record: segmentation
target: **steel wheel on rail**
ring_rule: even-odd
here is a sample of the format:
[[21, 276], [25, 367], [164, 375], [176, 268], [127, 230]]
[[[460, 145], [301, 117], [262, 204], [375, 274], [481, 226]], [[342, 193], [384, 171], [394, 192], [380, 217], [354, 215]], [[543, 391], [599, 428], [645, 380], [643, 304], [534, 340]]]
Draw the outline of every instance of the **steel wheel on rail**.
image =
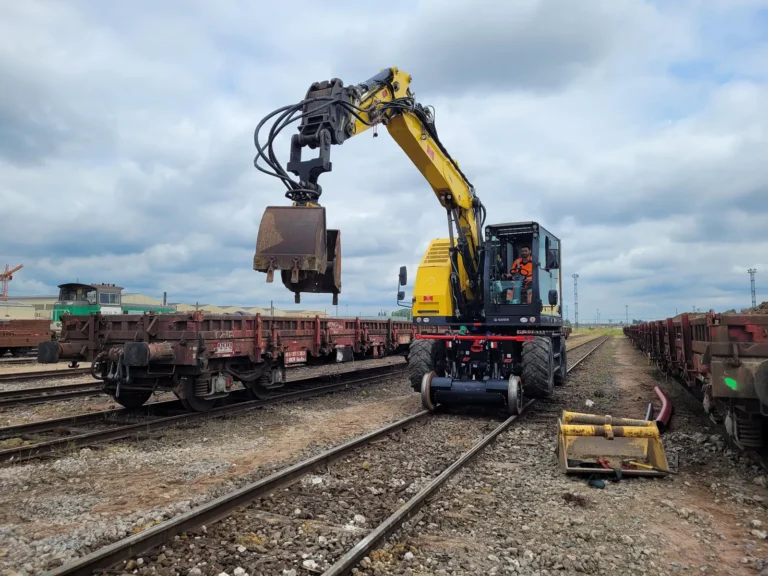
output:
[[265, 369], [263, 373], [255, 380], [250, 382], [244, 383], [244, 386], [248, 392], [249, 397], [261, 400], [269, 397], [271, 390], [283, 387], [286, 380], [286, 367], [279, 365]]
[[200, 384], [201, 391], [207, 391], [207, 385], [204, 381], [197, 382], [194, 378], [188, 377], [182, 377], [180, 383], [180, 391], [179, 398], [186, 409], [191, 411], [202, 412], [210, 410], [216, 403], [217, 399], [207, 399], [196, 395], [196, 389], [198, 384]]
[[507, 410], [510, 415], [517, 415], [522, 412], [523, 402], [523, 388], [521, 380], [518, 376], [511, 375], [508, 382], [507, 399]]
[[561, 339], [560, 344], [560, 364], [554, 375], [554, 386], [565, 386], [567, 379], [567, 352], [565, 339]]
[[421, 387], [421, 392], [422, 406], [426, 409], [432, 411], [436, 410], [432, 399], [431, 382], [436, 375], [435, 371], [430, 371], [422, 376]]
[[130, 409], [138, 408], [145, 404], [152, 394], [152, 390], [151, 390], [121, 391], [119, 396], [111, 394], [115, 401], [125, 408]]

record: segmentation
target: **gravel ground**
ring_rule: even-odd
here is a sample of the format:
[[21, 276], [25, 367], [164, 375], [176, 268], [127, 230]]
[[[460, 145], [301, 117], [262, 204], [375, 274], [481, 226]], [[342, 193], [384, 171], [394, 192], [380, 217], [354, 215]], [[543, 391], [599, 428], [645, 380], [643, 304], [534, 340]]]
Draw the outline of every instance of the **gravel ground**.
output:
[[189, 532], [157, 551], [144, 555], [140, 567], [138, 557], [128, 561], [138, 567], [138, 574], [186, 574], [197, 569], [203, 574], [233, 574], [238, 568], [250, 574], [281, 574], [285, 572], [320, 572], [328, 567], [371, 528], [387, 517], [496, 425], [498, 421], [450, 415], [442, 415], [414, 425], [405, 432], [394, 433], [387, 439], [363, 448], [296, 484], [259, 501], [204, 530]]
[[[748, 459], [726, 448], [722, 439], [700, 416], [700, 407], [675, 397], [672, 430], [662, 437], [667, 454], [680, 454], [680, 475], [659, 479], [626, 479], [607, 483], [604, 489], [589, 488], [584, 477], [566, 477], [559, 468], [554, 449], [557, 413], [562, 409], [635, 417], [643, 414], [655, 382], [644, 358], [624, 338], [615, 338], [581, 366], [556, 401], [530, 414], [512, 427], [443, 490], [439, 498], [423, 508], [421, 514], [361, 563], [354, 573], [370, 575], [389, 574], [514, 574], [542, 576], [557, 574], [684, 574], [747, 575], [768, 574], [768, 548], [765, 543], [768, 524], [766, 478]], [[586, 400], [596, 403], [587, 409]]]
[[[14, 407], [0, 411], [0, 426], [12, 426], [41, 420], [57, 418], [78, 414], [121, 408], [108, 394], [98, 396], [77, 398], [49, 403]], [[405, 364], [403, 356], [391, 356], [385, 358], [351, 362], [338, 365], [333, 364], [320, 366], [288, 368], [287, 373], [287, 381], [321, 375], [352, 371], [365, 367]], [[39, 387], [97, 381], [88, 376], [75, 378], [60, 378], [0, 384], [0, 390], [20, 390]], [[165, 392], [151, 397], [150, 402], [164, 401], [176, 398], [171, 392]]]
[[[373, 526], [390, 514], [462, 453], [499, 423], [503, 418], [480, 418], [455, 415], [445, 415], [412, 428], [407, 434], [393, 436], [395, 440], [365, 448], [282, 492], [273, 495], [206, 529], [180, 536], [159, 549], [127, 561], [124, 570], [141, 574], [218, 574], [239, 571], [251, 574], [268, 574], [320, 572], [341, 555]], [[419, 409], [418, 396], [410, 394], [414, 411]], [[573, 362], [582, 356], [589, 347], [574, 353]]]
[[50, 462], [35, 462], [0, 468], [0, 574], [5, 570], [34, 574], [168, 518], [282, 467], [420, 410], [419, 396], [411, 391], [405, 377], [388, 377], [377, 384], [293, 403], [277, 405], [223, 419], [214, 419], [193, 425], [164, 430], [140, 443], [113, 443], [99, 450], [83, 449], [73, 455]]

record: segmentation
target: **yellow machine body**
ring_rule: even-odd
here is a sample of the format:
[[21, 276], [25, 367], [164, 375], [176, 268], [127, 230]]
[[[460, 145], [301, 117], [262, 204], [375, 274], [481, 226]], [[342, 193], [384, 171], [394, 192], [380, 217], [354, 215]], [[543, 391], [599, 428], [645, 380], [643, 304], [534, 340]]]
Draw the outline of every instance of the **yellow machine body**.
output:
[[568, 474], [613, 474], [618, 467], [624, 476], [664, 476], [668, 474], [668, 464], [656, 422], [639, 419], [631, 419], [564, 411], [558, 421], [557, 455], [562, 469]]
[[[447, 237], [431, 241], [418, 267], [413, 292], [412, 315], [422, 317], [451, 318], [454, 314], [454, 304], [451, 294], [451, 284], [450, 280], [451, 264], [449, 252], [450, 241]], [[464, 266], [459, 266], [460, 281], [462, 285], [468, 281]]]

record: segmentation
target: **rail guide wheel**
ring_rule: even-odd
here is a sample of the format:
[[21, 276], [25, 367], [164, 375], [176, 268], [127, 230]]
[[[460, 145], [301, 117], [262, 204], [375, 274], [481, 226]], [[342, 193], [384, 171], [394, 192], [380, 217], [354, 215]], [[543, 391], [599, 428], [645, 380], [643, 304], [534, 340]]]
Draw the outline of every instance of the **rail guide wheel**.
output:
[[422, 406], [429, 411], [434, 411], [436, 408], [432, 400], [431, 384], [432, 380], [436, 375], [435, 371], [430, 371], [422, 376], [421, 387], [421, 392]]
[[507, 394], [507, 408], [509, 415], [517, 415], [522, 412], [523, 402], [523, 388], [521, 380], [518, 376], [511, 375], [509, 379]]

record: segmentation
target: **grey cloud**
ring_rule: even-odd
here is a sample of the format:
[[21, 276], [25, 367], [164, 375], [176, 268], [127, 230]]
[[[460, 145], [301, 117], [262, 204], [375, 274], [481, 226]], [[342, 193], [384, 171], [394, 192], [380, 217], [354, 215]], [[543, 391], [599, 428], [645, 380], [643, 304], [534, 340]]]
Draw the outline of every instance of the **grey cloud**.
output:
[[[344, 36], [344, 43], [337, 45], [342, 55], [337, 59], [337, 69], [360, 75], [361, 82], [380, 67], [399, 65], [414, 76], [417, 92], [448, 94], [502, 90], [522, 90], [545, 93], [559, 90], [580, 78], [594, 73], [610, 59], [620, 43], [629, 42], [663, 20], [641, 2], [605, 0], [578, 4], [567, 0], [530, 0], [519, 2], [492, 0], [469, 2], [429, 0], [417, 3], [406, 17], [391, 18], [386, 33], [372, 34], [365, 29]], [[370, 62], [376, 62], [377, 69], [372, 68]]]
[[[258, 225], [265, 205], [287, 203], [281, 183], [253, 169], [252, 129], [267, 111], [302, 98], [311, 82], [338, 75], [348, 83], [365, 79], [382, 66], [399, 65], [414, 75], [414, 90], [436, 106], [439, 133], [488, 206], [488, 222], [537, 219], [564, 240], [564, 303], [572, 306], [572, 272], [580, 273], [582, 319], [599, 307], [602, 315], [630, 310], [630, 315], [659, 316], [693, 304], [737, 306], [749, 294], [741, 267], [767, 268], [768, 238], [758, 222], [765, 214], [766, 97], [762, 86], [694, 86], [666, 75], [662, 69], [690, 50], [691, 13], [660, 20], [656, 9], [638, 1], [602, 1], [574, 11], [572, 3], [503, 3], [470, 13], [451, 4], [419, 4], [405, 17], [396, 4], [383, 6], [393, 25], [358, 36], [357, 16], [343, 6], [279, 5], [272, 13], [248, 3], [212, 5], [202, 2], [111, 8], [100, 2], [49, 5], [39, 16], [25, 12], [29, 0], [2, 29], [11, 44], [0, 41], [0, 64], [17, 63], [18, 85], [13, 120], [44, 117], [34, 106], [53, 111], [66, 128], [47, 158], [15, 137], [9, 146], [43, 162], [43, 170], [0, 155], [0, 201], [12, 217], [0, 230], [0, 240], [8, 259], [28, 264], [11, 289], [32, 293], [79, 275], [119, 283], [157, 296], [166, 290], [172, 300], [292, 307], [292, 295], [250, 268]], [[332, 150], [334, 170], [322, 178], [329, 225], [342, 229], [344, 250], [342, 308], [393, 309], [397, 267], [407, 264], [412, 279], [429, 239], [446, 236], [446, 216], [417, 170], [382, 128], [378, 139], [366, 134]], [[317, 50], [318, 35], [294, 35], [289, 13], [299, 11], [320, 28], [344, 31]], [[331, 308], [329, 295], [306, 296], [299, 307]], [[276, 149], [283, 164], [288, 160], [288, 132]], [[711, 272], [711, 262], [727, 262], [729, 268]], [[728, 230], [711, 233], [717, 222], [728, 222]], [[27, 48], [12, 54], [12, 42]]]

